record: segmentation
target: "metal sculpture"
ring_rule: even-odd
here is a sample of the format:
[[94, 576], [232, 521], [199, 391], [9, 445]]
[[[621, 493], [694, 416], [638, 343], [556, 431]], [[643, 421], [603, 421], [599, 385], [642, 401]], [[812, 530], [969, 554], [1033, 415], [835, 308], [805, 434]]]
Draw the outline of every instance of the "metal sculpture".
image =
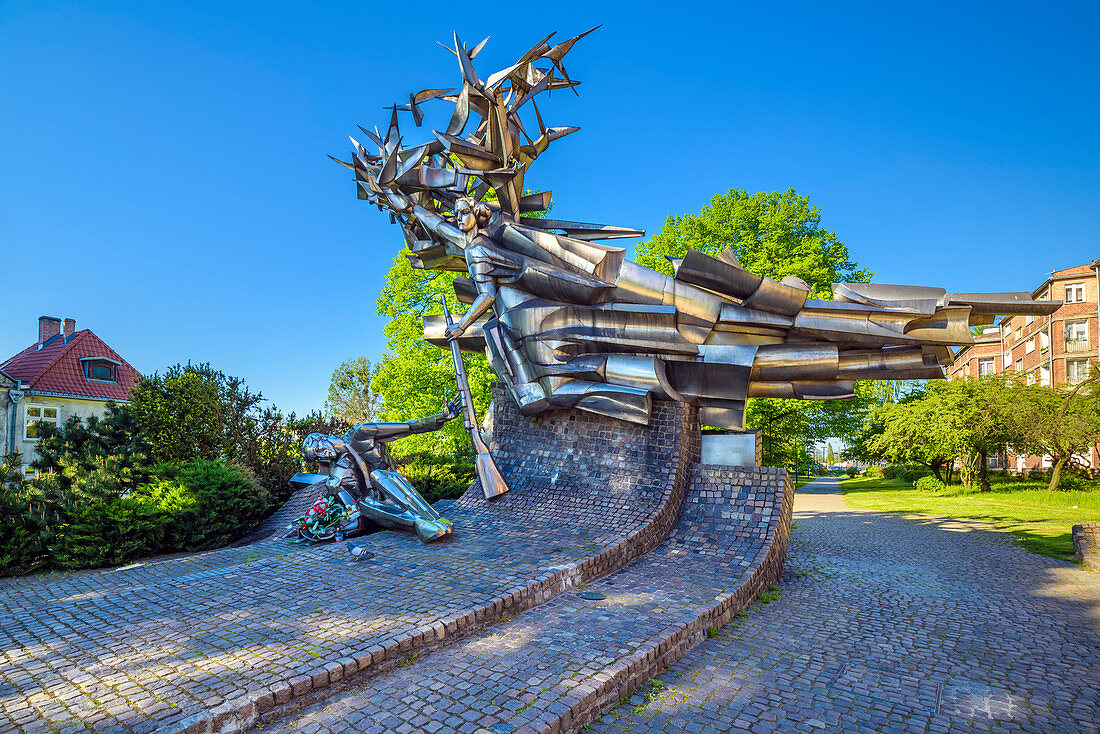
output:
[[[458, 344], [452, 340], [450, 346], [455, 368], [459, 394], [463, 404], [464, 426], [471, 440], [475, 453], [475, 467], [482, 486], [484, 496], [488, 499], [506, 493], [509, 489], [479, 431], [476, 414], [464, 364]], [[444, 319], [448, 327], [452, 326], [451, 316], [445, 298], [441, 298]]]
[[326, 470], [325, 474], [298, 473], [291, 481], [295, 486], [302, 487], [323, 483], [333, 500], [325, 504], [340, 503], [343, 511], [338, 514], [339, 521], [320, 533], [295, 526], [300, 536], [309, 541], [327, 540], [364, 531], [370, 523], [385, 528], [414, 530], [422, 542], [431, 542], [452, 533], [452, 523], [438, 514], [405, 477], [393, 469], [386, 446], [387, 442], [415, 434], [438, 430], [448, 421], [458, 416], [461, 405], [460, 398], [455, 396], [440, 414], [403, 423], [363, 423], [353, 427], [343, 437], [311, 432], [303, 441], [302, 453], [306, 461], [316, 461]]
[[[1058, 308], [1058, 302], [1034, 302], [1027, 293], [951, 294], [940, 288], [870, 284], [834, 284], [832, 301], [815, 299], [805, 281], [790, 276], [779, 281], [746, 272], [730, 249], [715, 258], [694, 250], [675, 262], [671, 277], [625, 259], [625, 249], [600, 242], [645, 234], [631, 228], [525, 216], [548, 209], [551, 193], [525, 194], [526, 173], [551, 144], [579, 128], [545, 126], [537, 97], [579, 84], [564, 69], [562, 58], [588, 32], [553, 45], [548, 35], [510, 66], [482, 79], [471, 64], [486, 42], [469, 49], [455, 36], [452, 52], [458, 59], [462, 83], [458, 89], [427, 89], [410, 95], [408, 104], [393, 105], [386, 131], [361, 129], [379, 151], [373, 154], [355, 140], [351, 162], [338, 162], [355, 172], [359, 197], [375, 204], [401, 226], [414, 267], [466, 272], [454, 280], [457, 298], [471, 307], [453, 326], [439, 316], [425, 316], [425, 338], [441, 347], [455, 341], [463, 351], [484, 352], [524, 414], [571, 407], [639, 423], [648, 422], [653, 396], [699, 405], [704, 424], [740, 429], [747, 397], [838, 399], [852, 396], [856, 379], [941, 379], [952, 347], [973, 342], [969, 326], [992, 323], [997, 314], [1047, 314]], [[448, 125], [427, 142], [406, 146], [397, 113], [409, 112], [418, 128], [424, 119], [423, 105], [435, 99], [453, 105]], [[520, 111], [533, 112], [536, 128], [521, 120]]]

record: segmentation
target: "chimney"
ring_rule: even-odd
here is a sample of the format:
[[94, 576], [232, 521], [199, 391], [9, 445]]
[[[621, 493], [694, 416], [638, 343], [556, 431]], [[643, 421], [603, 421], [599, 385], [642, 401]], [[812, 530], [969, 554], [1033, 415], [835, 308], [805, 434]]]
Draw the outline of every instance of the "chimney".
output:
[[66, 340], [75, 333], [75, 319], [67, 318], [63, 322], [63, 336]]
[[40, 345], [60, 333], [62, 319], [48, 316], [40, 316], [38, 320], [39, 324], [38, 344]]

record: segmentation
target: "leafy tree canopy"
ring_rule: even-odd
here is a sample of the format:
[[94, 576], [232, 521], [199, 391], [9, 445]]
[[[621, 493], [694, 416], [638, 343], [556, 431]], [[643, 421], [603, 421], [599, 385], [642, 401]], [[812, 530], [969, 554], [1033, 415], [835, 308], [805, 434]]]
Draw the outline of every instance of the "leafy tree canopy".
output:
[[325, 413], [347, 424], [351, 425], [378, 420], [382, 399], [369, 386], [378, 368], [369, 360], [361, 356], [344, 361], [333, 373], [325, 406]]
[[735, 252], [745, 269], [756, 274], [778, 279], [789, 275], [801, 278], [809, 284], [818, 298], [831, 299], [831, 284], [835, 282], [869, 282], [872, 272], [860, 268], [850, 260], [848, 249], [834, 233], [821, 227], [820, 207], [810, 206], [808, 197], [799, 195], [793, 190], [750, 193], [740, 189], [731, 189], [724, 194], [715, 195], [699, 214], [668, 216], [660, 232], [636, 247], [638, 264], [672, 275], [672, 268], [665, 257], [682, 258], [690, 248], [715, 256], [728, 247]]

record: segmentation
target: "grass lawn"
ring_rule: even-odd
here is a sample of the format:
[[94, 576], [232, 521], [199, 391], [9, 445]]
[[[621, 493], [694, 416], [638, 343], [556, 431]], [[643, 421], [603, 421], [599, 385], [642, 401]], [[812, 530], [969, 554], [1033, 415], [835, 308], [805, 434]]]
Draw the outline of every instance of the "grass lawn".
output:
[[997, 529], [1014, 533], [1028, 550], [1062, 560], [1071, 560], [1073, 552], [1071, 529], [1073, 524], [1100, 521], [1100, 485], [1086, 491], [1049, 492], [1041, 483], [1025, 483], [993, 484], [993, 492], [966, 492], [961, 486], [953, 485], [940, 492], [918, 490], [900, 481], [869, 478], [844, 479], [840, 482], [847, 500], [853, 507], [867, 510], [901, 512], [925, 515], [991, 521]]

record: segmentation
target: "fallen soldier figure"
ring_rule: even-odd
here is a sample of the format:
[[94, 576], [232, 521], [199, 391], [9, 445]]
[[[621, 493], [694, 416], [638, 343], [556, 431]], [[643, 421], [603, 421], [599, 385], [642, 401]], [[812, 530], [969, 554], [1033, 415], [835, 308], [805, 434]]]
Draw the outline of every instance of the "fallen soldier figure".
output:
[[291, 481], [295, 486], [304, 487], [322, 482], [328, 494], [320, 497], [305, 515], [290, 526], [304, 542], [336, 540], [365, 531], [372, 526], [415, 531], [422, 542], [431, 542], [452, 533], [452, 523], [438, 514], [403, 475], [394, 470], [385, 446], [386, 442], [412, 435], [437, 430], [460, 413], [461, 403], [457, 396], [437, 415], [402, 423], [365, 423], [355, 426], [341, 437], [312, 432], [304, 439], [302, 451], [305, 461], [317, 461], [328, 473], [322, 475], [298, 473]]

